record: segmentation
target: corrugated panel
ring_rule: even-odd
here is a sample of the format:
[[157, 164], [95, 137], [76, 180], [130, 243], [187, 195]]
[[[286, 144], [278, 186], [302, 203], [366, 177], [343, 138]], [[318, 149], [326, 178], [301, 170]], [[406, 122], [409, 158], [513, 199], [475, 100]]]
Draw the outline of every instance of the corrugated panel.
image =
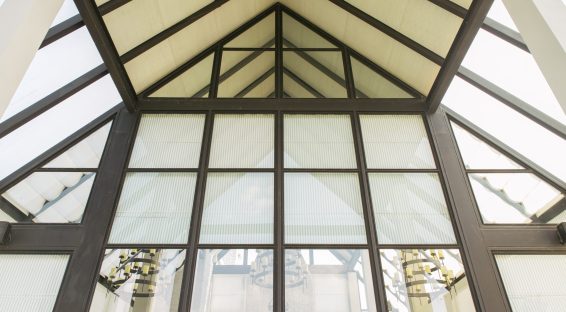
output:
[[130, 162], [130, 168], [197, 168], [199, 163], [200, 151], [204, 127], [205, 115], [189, 114], [147, 114], [142, 117]]
[[194, 193], [196, 182], [196, 173], [129, 173], [126, 178], [109, 239], [109, 243], [185, 243], [188, 239], [188, 235], [193, 203]]
[[284, 160], [286, 168], [357, 168], [354, 147], [350, 116], [346, 115], [285, 115], [284, 120]]
[[0, 273], [3, 282], [0, 285], [0, 311], [13, 312], [28, 312], [32, 311], [37, 312], [49, 312], [53, 310], [56, 299], [66, 268], [69, 256], [67, 255], [29, 255], [5, 254], [0, 256]]
[[274, 160], [274, 119], [273, 115], [216, 115], [214, 119], [214, 125], [210, 158], [209, 163], [209, 168], [273, 168]]
[[514, 312], [560, 311], [566, 305], [566, 285], [564, 281], [566, 277], [566, 256], [562, 255], [495, 255], [496, 259], [509, 301]]
[[358, 178], [358, 174], [324, 173], [286, 173], [284, 182], [285, 192], [284, 199], [285, 243], [331, 243], [366, 244], [364, 219]]
[[424, 124], [421, 116], [417, 115], [361, 115], [360, 120], [365, 152], [367, 164], [368, 168], [382, 168], [395, 169], [418, 168], [435, 168], [434, 160]]
[[456, 242], [445, 200], [438, 176], [432, 173], [370, 173], [369, 178], [372, 201], [379, 243], [384, 244], [451, 244]]
[[232, 243], [245, 244], [273, 243], [274, 187], [273, 173], [210, 173], [207, 178], [207, 183], [203, 217], [201, 226], [200, 243], [223, 244]]

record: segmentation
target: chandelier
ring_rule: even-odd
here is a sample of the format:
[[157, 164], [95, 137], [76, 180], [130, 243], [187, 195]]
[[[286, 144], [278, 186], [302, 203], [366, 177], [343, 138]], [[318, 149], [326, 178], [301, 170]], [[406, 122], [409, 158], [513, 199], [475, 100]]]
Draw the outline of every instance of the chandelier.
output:
[[[257, 250], [257, 255], [255, 260], [251, 262], [249, 274], [252, 280], [253, 284], [266, 288], [273, 288], [273, 251], [269, 250]], [[285, 288], [291, 288], [306, 285], [306, 274], [308, 274], [308, 267], [304, 259], [301, 254], [300, 250], [287, 250], [285, 253]]]
[[121, 287], [127, 281], [133, 279], [133, 285], [131, 289], [132, 297], [153, 297], [155, 294], [156, 278], [159, 271], [159, 249], [123, 249], [119, 256], [119, 263], [115, 266], [111, 268], [105, 284], [110, 290], [114, 291]]

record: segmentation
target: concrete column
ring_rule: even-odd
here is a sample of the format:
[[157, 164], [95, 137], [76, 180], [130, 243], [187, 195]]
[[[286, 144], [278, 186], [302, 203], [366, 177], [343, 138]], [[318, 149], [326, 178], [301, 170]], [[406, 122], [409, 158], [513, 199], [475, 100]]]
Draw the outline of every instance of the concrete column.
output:
[[566, 113], [566, 1], [562, 0], [503, 0], [503, 1], [513, 20], [529, 48], [562, 108]]
[[4, 0], [0, 7], [0, 117], [3, 115], [36, 52], [44, 38], [51, 24], [62, 4], [64, 0]]

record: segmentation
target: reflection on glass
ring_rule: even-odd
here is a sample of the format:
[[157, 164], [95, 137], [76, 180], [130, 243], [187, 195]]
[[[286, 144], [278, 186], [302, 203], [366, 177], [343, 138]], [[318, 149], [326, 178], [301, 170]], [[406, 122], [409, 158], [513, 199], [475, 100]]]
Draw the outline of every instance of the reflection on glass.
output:
[[271, 51], [223, 51], [221, 65], [218, 89], [218, 98], [253, 98], [265, 98], [272, 97], [275, 89], [275, 77], [274, 73], [275, 61], [275, 53]]
[[414, 97], [383, 76], [356, 59], [351, 57], [351, 63], [357, 98], [410, 98]]
[[191, 67], [175, 78], [151, 94], [150, 97], [187, 97], [204, 98], [208, 97], [212, 72], [212, 68], [214, 55], [213, 53]]
[[250, 244], [273, 243], [274, 187], [273, 173], [208, 173], [204, 208], [201, 226], [200, 244], [228, 244], [241, 243]]
[[114, 220], [109, 240], [110, 243], [139, 243], [143, 244], [156, 243], [187, 243], [189, 227], [191, 217], [196, 179], [196, 173], [140, 173], [127, 173]]
[[357, 168], [355, 155], [350, 115], [284, 115], [284, 162], [286, 168]]
[[286, 173], [284, 178], [285, 228], [285, 243], [312, 244], [366, 244], [366, 239], [364, 218], [360, 192], [358, 175], [354, 173]]
[[90, 310], [92, 312], [102, 311], [107, 312], [122, 312], [145, 311], [149, 312], [168, 311], [177, 311], [182, 281], [185, 258], [185, 250], [175, 249], [141, 248], [132, 248], [130, 249], [107, 249], [103, 261]]
[[383, 278], [385, 283], [388, 311], [402, 312], [417, 311], [446, 312], [456, 311], [460, 312], [475, 311], [466, 276], [459, 251], [455, 249], [412, 249], [398, 250], [381, 250], [381, 261], [383, 272]]
[[285, 311], [304, 312], [350, 311], [355, 312], [369, 311], [374, 312], [376, 308], [369, 255], [367, 250], [347, 249], [330, 249], [294, 250], [285, 250]]
[[381, 244], [450, 244], [456, 242], [450, 219], [439, 178], [436, 173], [370, 173], [369, 178], [371, 194], [378, 239]]
[[531, 173], [470, 173], [468, 176], [484, 223], [558, 223], [566, 221], [566, 200], [564, 195], [554, 188]]
[[233, 312], [265, 312], [273, 310], [273, 251], [256, 249], [203, 249], [198, 251], [198, 256], [193, 289], [193, 294], [191, 304], [191, 311], [197, 312], [228, 311]]
[[88, 200], [95, 177], [95, 172], [35, 172], [2, 194], [3, 199], [7, 200], [5, 204], [0, 205], [0, 221], [17, 222], [52, 223], [80, 223]]
[[60, 286], [64, 276], [68, 261], [70, 255], [50, 255], [0, 254], [0, 275], [3, 281], [0, 285], [0, 311], [13, 312], [51, 312], [53, 310]]
[[251, 48], [259, 48], [264, 47], [268, 45], [274, 44], [275, 30], [275, 13], [272, 13], [248, 29], [231, 41], [224, 45], [224, 47]]
[[214, 120], [214, 125], [209, 164], [209, 168], [273, 168], [274, 160], [274, 119], [273, 115], [239, 115], [215, 115]]

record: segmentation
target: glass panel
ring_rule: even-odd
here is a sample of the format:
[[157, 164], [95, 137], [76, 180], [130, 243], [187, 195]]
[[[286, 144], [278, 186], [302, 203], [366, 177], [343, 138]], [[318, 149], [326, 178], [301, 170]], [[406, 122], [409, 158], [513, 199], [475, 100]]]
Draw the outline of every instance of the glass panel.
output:
[[224, 47], [254, 48], [269, 47], [274, 44], [275, 32], [275, 13], [273, 13], [268, 16], [257, 23], [237, 37], [226, 44]]
[[322, 98], [324, 96], [314, 89], [288, 70], [284, 69], [283, 80], [283, 93], [284, 97], [289, 98]]
[[566, 306], [566, 284], [563, 282], [566, 275], [566, 255], [550, 255], [495, 255], [495, 257], [512, 310], [518, 312], [554, 311], [562, 307]]
[[531, 173], [471, 173], [468, 174], [482, 218], [485, 223], [557, 223], [566, 221], [566, 214], [562, 214], [566, 209], [566, 200], [560, 192]]
[[274, 164], [274, 119], [273, 115], [215, 115], [210, 158], [209, 163], [209, 168], [273, 168]]
[[476, 137], [454, 123], [451, 124], [465, 167], [468, 169], [524, 169], [522, 167], [495, 149]]
[[314, 90], [315, 97], [336, 98], [343, 98], [347, 97], [347, 93], [343, 67], [343, 61], [341, 52], [337, 52], [319, 51], [315, 52], [311, 51], [283, 51], [283, 60], [284, 72], [297, 83], [301, 83], [307, 85], [309, 89]]
[[504, 5], [501, 0], [494, 0], [492, 5], [486, 17], [488, 17], [509, 28], [517, 32], [519, 31], [516, 26]]
[[199, 249], [193, 289], [193, 293], [191, 305], [191, 311], [197, 312], [218, 311], [243, 312], [262, 312], [273, 311], [273, 250], [249, 249]]
[[[218, 98], [249, 97], [256, 97], [266, 98], [272, 95], [275, 84], [273, 75], [275, 64], [275, 53], [271, 51], [223, 51], [220, 75], [220, 82], [218, 88]], [[255, 89], [261, 84], [261, 88], [250, 93], [251, 90]]]
[[95, 172], [35, 172], [2, 194], [2, 196], [7, 202], [1, 206], [5, 211], [13, 220], [5, 220], [13, 222], [56, 223], [80, 223], [90, 194], [95, 177]]
[[274, 200], [274, 182], [273, 173], [209, 173], [207, 177], [207, 186], [201, 227], [200, 244], [260, 244], [273, 242]]
[[103, 153], [111, 126], [113, 122], [109, 122], [73, 146], [42, 167], [45, 168], [97, 168]]
[[346, 249], [332, 249], [294, 250], [285, 250], [285, 311], [317, 312], [338, 311], [350, 311], [355, 312], [370, 311], [375, 312], [376, 308], [369, 255], [368, 250]]
[[284, 115], [284, 160], [286, 168], [357, 168], [355, 155], [350, 115]]
[[383, 76], [368, 67], [356, 59], [351, 57], [351, 63], [355, 85], [357, 98], [414, 98], [410, 94], [405, 91]]
[[398, 250], [389, 249], [381, 251], [381, 262], [386, 290], [387, 305], [390, 311], [411, 311], [418, 312], [422, 311], [443, 312], [455, 311], [468, 312], [475, 311], [474, 304], [460, 254], [457, 249], [433, 249], [429, 250], [419, 249], [404, 249]]
[[434, 173], [369, 173], [370, 188], [379, 244], [455, 244], [456, 241], [443, 193], [438, 176]]
[[140, 248], [130, 249], [107, 249], [104, 258], [90, 309], [91, 312], [101, 311], [108, 312], [151, 311], [177, 311], [180, 295], [186, 254], [185, 250], [175, 249]]
[[211, 79], [214, 54], [214, 52], [199, 62], [188, 69], [150, 95], [150, 97], [187, 97], [204, 98], [208, 97]]
[[0, 285], [0, 311], [21, 312], [49, 312], [53, 311], [58, 292], [65, 272], [69, 257], [68, 255], [42, 255], [0, 254], [0, 271], [3, 281]]
[[196, 173], [128, 173], [125, 180], [109, 240], [110, 243], [141, 243], [145, 244], [158, 243], [187, 243], [196, 181]]
[[310, 48], [338, 48], [332, 44], [328, 41], [299, 22], [285, 13], [282, 14], [283, 32], [283, 42], [287, 47]]
[[130, 168], [197, 168], [199, 163], [202, 138], [204, 129], [205, 115], [185, 114], [146, 114], [142, 116], [138, 130], [136, 140], [131, 157], [130, 164]]
[[360, 120], [365, 152], [366, 160], [368, 168], [404, 169], [411, 168], [435, 168], [435, 164], [427, 134], [421, 115], [360, 115]]
[[306, 244], [366, 244], [365, 226], [358, 175], [354, 173], [285, 173], [284, 194], [285, 211], [284, 215], [285, 233], [285, 243], [291, 244], [295, 243]]

